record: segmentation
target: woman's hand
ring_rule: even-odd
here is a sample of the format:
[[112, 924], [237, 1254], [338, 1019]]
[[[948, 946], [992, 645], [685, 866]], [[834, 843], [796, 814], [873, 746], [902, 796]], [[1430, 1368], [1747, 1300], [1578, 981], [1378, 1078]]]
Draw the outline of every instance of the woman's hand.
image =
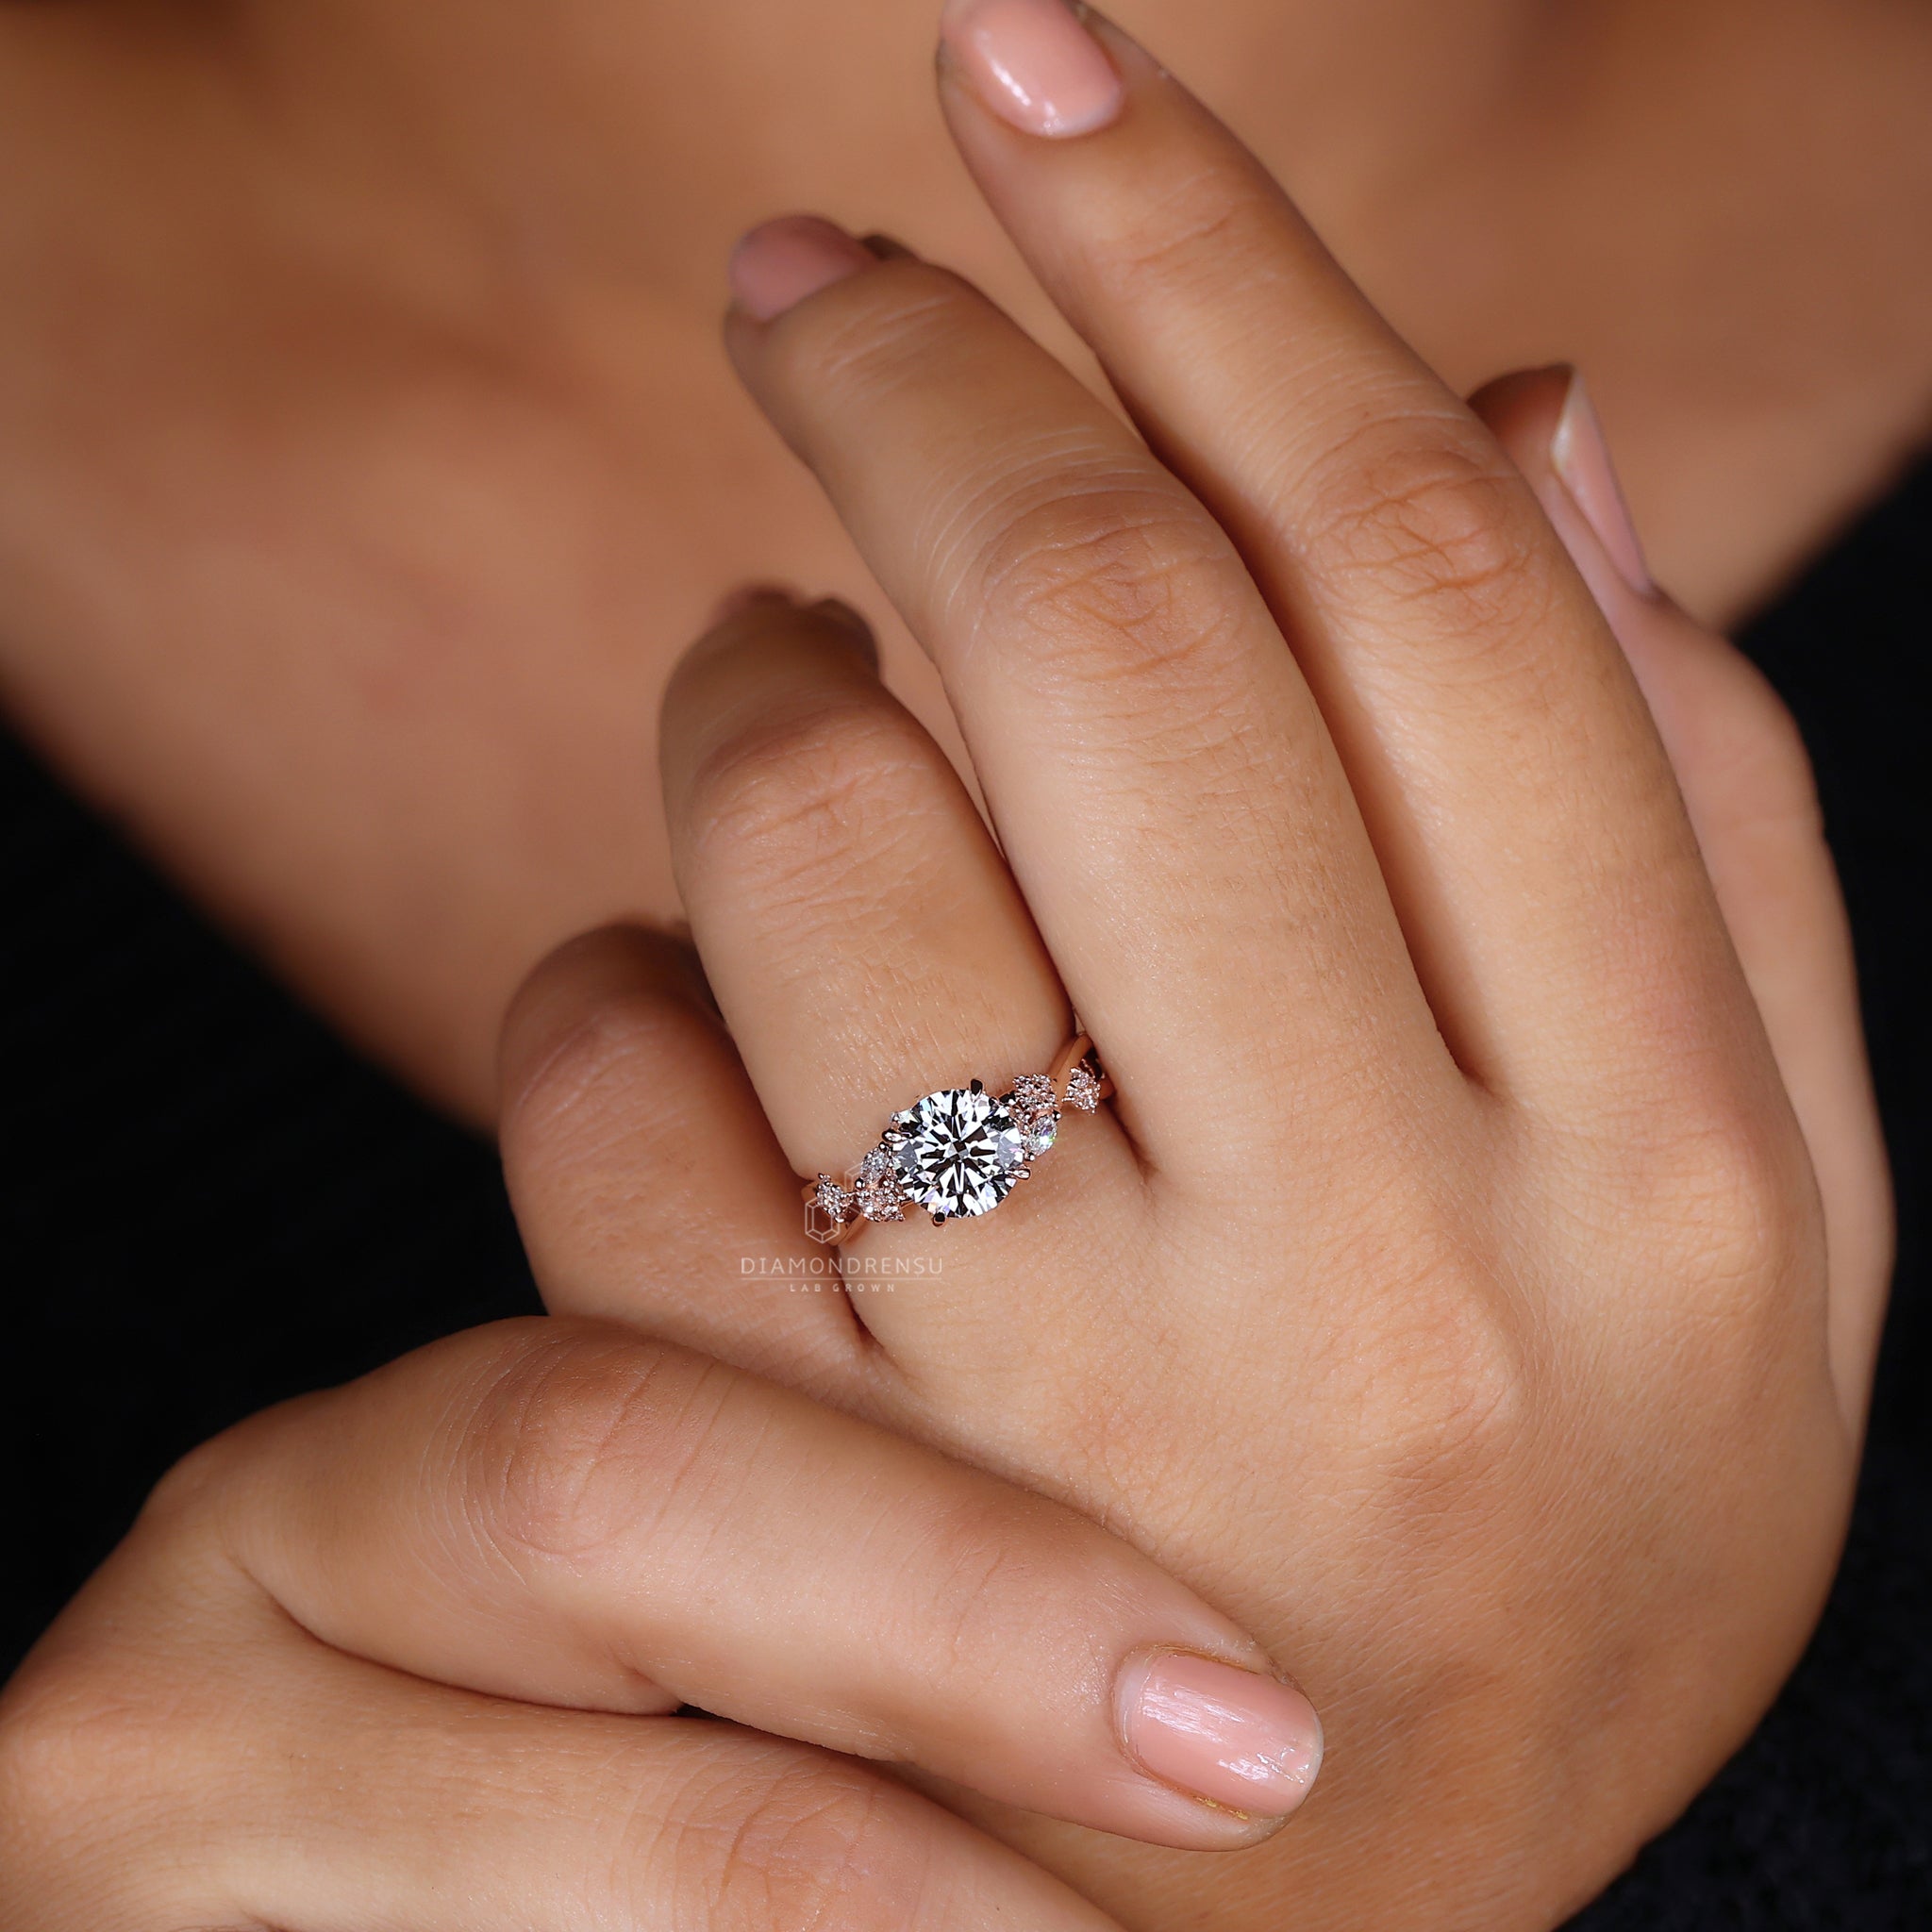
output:
[[[165, 1481], [129, 1538], [44, 1639], [0, 1701], [0, 1920], [10, 1932], [184, 1932], [272, 1925], [289, 1932], [472, 1932], [701, 1927], [707, 1932], [791, 1932], [803, 1925], [1105, 1932], [1105, 1919], [1020, 1857], [857, 1758], [913, 1763], [1014, 1803], [1194, 1848], [1248, 1843], [1274, 1824], [1210, 1809], [1138, 1769], [1159, 1746], [1123, 1690], [1179, 1670], [1208, 1674], [1259, 1737], [1295, 1732], [1305, 1748], [1284, 1813], [1312, 1777], [1319, 1739], [1304, 1699], [1266, 1675], [1254, 1643], [1139, 1555], [1073, 1512], [734, 1370], [601, 1323], [525, 1321], [481, 1330], [423, 1351], [343, 1390], [269, 1411], [196, 1453]], [[688, 1702], [757, 1729], [674, 1714]]]
[[[658, 1262], [643, 1317], [665, 1331], [1058, 1495], [1124, 1534], [1261, 1637], [1325, 1714], [1330, 1769], [1294, 1830], [1225, 1863], [1122, 1846], [955, 1793], [956, 1801], [1138, 1926], [1546, 1926], [1593, 1891], [1704, 1783], [1774, 1695], [1816, 1618], [1844, 1525], [1886, 1266], [1887, 1209], [1840, 912], [1796, 737], [1749, 668], [1648, 587], [1582, 395], [1558, 374], [1515, 379], [1465, 408], [1385, 327], [1254, 163], [1179, 86], [1111, 27], [1037, 0], [952, 8], [941, 93], [969, 166], [1037, 275], [1100, 358], [1147, 442], [947, 271], [799, 218], [755, 231], [738, 255], [728, 345], [750, 390], [823, 485], [948, 684], [999, 843], [934, 745], [883, 689], [841, 613], [751, 599], [704, 640], [674, 683], [662, 723], [667, 795], [683, 897], [732, 1041], [634, 971], [621, 941], [580, 947], [542, 974], [510, 1024], [506, 1151], [534, 1251], [577, 1307], [638, 1308], [639, 1256]], [[984, 1222], [873, 1229], [862, 1251], [940, 1271], [843, 1299], [720, 1289], [720, 1270], [798, 1248], [793, 1174], [845, 1171], [920, 1092], [1043, 1067], [1079, 1011], [1120, 1090], [1115, 1113], [1068, 1127], [1040, 1174]]]

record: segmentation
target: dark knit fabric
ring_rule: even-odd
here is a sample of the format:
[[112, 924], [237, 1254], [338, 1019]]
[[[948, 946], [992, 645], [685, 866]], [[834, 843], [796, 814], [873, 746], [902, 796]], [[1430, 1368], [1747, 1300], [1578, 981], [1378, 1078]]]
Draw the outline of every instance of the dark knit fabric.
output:
[[[0, 1577], [0, 1674], [9, 1667], [124, 1530], [148, 1487], [178, 1454], [231, 1421], [289, 1394], [349, 1378], [431, 1337], [538, 1306], [490, 1150], [432, 1116], [350, 1054], [220, 937], [13, 741], [0, 738], [0, 1252], [6, 1269], [6, 1345], [0, 1359], [0, 1459], [13, 1474], [13, 1566]], [[1927, 891], [1932, 883], [1932, 764], [1912, 674], [1932, 635], [1932, 469], [1867, 518], [1743, 641], [1792, 704], [1811, 746], [1857, 929], [1874, 1056], [1899, 1182], [1904, 1246], [1868, 1464], [1844, 1568], [1822, 1628], [1791, 1684], [1756, 1735], [1689, 1814], [1575, 1923], [1582, 1932], [1922, 1931], [1932, 1924], [1932, 1316], [1925, 1287]]]

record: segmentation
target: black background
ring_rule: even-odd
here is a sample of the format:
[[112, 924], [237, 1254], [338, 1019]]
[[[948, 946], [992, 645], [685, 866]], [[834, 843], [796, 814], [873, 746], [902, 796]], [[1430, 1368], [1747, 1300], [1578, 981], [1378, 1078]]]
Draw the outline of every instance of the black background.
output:
[[[10, 1667], [124, 1530], [157, 1475], [192, 1443], [268, 1402], [352, 1376], [425, 1340], [537, 1305], [491, 1150], [435, 1118], [356, 1058], [225, 942], [13, 741], [0, 738], [0, 1245], [7, 1278], [0, 1450], [12, 1505], [0, 1546], [16, 1554], [0, 1586], [0, 1674]], [[1577, 1923], [1591, 1932], [1679, 1928], [1932, 1928], [1932, 1375], [1925, 1274], [1926, 895], [1932, 884], [1932, 791], [1917, 674], [1932, 627], [1932, 469], [1866, 521], [1742, 641], [1788, 697], [1810, 743], [1857, 934], [1870, 1034], [1901, 1198], [1902, 1258], [1864, 1480], [1845, 1564], [1825, 1620], [1796, 1676], [1757, 1734], [1684, 1821]]]

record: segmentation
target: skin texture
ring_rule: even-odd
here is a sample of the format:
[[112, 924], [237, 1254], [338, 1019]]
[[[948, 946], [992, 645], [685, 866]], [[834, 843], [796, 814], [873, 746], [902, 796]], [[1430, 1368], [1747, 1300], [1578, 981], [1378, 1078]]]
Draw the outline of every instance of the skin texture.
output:
[[[42, 1641], [0, 1700], [0, 1912], [20, 1932], [181, 1932], [216, 1925], [490, 1927], [779, 1926], [1013, 1924], [1045, 1932], [1106, 1932], [1106, 1920], [1019, 1858], [859, 1759], [961, 1776], [1007, 1798], [1199, 1850], [1254, 1843], [1279, 1822], [1209, 1807], [1141, 1771], [1116, 1725], [1115, 1679], [1137, 1684], [1175, 1656], [1268, 1724], [1300, 1701], [1244, 1634], [1093, 1523], [785, 1390], [608, 1323], [509, 1322], [432, 1346], [343, 1390], [275, 1409], [205, 1447], [169, 1476], [125, 1543]], [[676, 1715], [689, 1703], [737, 1723]]]
[[[551, 1304], [790, 1387], [832, 1436], [841, 1411], [1103, 1523], [1290, 1669], [1324, 1714], [1330, 1755], [1293, 1828], [1223, 1858], [1122, 1842], [1015, 1807], [990, 1768], [893, 1737], [908, 1777], [1136, 1926], [1547, 1926], [1592, 1891], [1707, 1779], [1773, 1695], [1814, 1620], [1841, 1536], [1883, 1292], [1887, 1211], [1838, 906], [1795, 736], [1749, 667], [1662, 598], [1632, 589], [1552, 459], [1575, 395], [1561, 372], [1522, 376], [1464, 407], [1391, 334], [1248, 156], [1152, 60], [1103, 27], [1126, 102], [1108, 128], [1058, 144], [1016, 133], [949, 75], [941, 98], [969, 168], [1031, 267], [1103, 360], [1144, 443], [957, 275], [913, 258], [783, 233], [794, 307], [748, 242], [726, 339], [747, 389], [810, 467], [943, 678], [984, 786], [997, 847], [940, 748], [881, 685], [845, 611], [742, 599], [683, 661], [666, 697], [666, 817], [708, 995], [652, 941], [608, 934], [558, 955], [524, 991], [502, 1047], [505, 1162]], [[191, 1559], [176, 1599], [142, 1569], [211, 1492], [292, 1534], [293, 1566], [235, 1565], [333, 1649], [497, 1692], [577, 1702], [584, 1678], [540, 1674], [493, 1594], [482, 1621], [523, 1674], [504, 1681], [408, 1648], [452, 1620], [403, 1616], [383, 1642], [341, 1621], [364, 1567], [321, 1535], [369, 1492], [353, 1457], [305, 1515], [275, 1502], [275, 1428], [298, 1431], [292, 1468], [330, 1470], [295, 1412], [177, 1478], [110, 1572], [14, 1687], [4, 1740], [29, 1874], [153, 1808], [125, 1780], [126, 1712], [159, 1763], [221, 1727], [174, 1691], [220, 1581]], [[798, 1249], [794, 1173], [841, 1167], [922, 1088], [1044, 1064], [1078, 1007], [1120, 1091], [991, 1221], [871, 1231], [874, 1253], [944, 1262], [891, 1292], [793, 1296], [741, 1271]], [[596, 1499], [637, 1491], [633, 1398], [592, 1377], [535, 1541], [594, 1557], [623, 1538]], [[895, 1843], [929, 1830], [949, 1911], [971, 1924], [975, 1886], [1041, 1885], [933, 1814], [866, 1802]], [[415, 1891], [318, 1892], [302, 1791], [269, 1808], [290, 1924], [333, 1924]], [[130, 1924], [208, 1921], [151, 1850], [115, 1902]], [[875, 1871], [846, 1835], [787, 1864], [821, 1883]], [[330, 1742], [358, 1767], [403, 1715], [393, 1705]], [[521, 1918], [540, 1857], [489, 1838]], [[103, 1924], [98, 1903], [51, 1879], [46, 1924]], [[412, 1791], [450, 1748], [447, 1725], [389, 1784]], [[646, 1859], [617, 1910], [661, 1905], [665, 1872]], [[554, 1773], [564, 1737], [505, 1754]], [[661, 1817], [649, 1790], [632, 1811], [648, 1849]], [[421, 1471], [407, 1435], [376, 1465]], [[907, 1890], [860, 1901], [902, 1924]]]
[[[623, 981], [620, 952], [580, 949], [539, 981], [546, 1050], [508, 1049], [505, 1141], [534, 1252], [591, 1307], [636, 1308], [640, 1253], [687, 1255], [644, 1320], [832, 1400], [1064, 1498], [1122, 1530], [1291, 1661], [1328, 1729], [1323, 1784], [1289, 1832], [1212, 1868], [949, 1796], [1135, 1925], [1313, 1926], [1548, 1926], [1592, 1893], [1707, 1778], [1759, 1713], [1811, 1627], [1841, 1535], [1887, 1264], [1885, 1181], [1860, 1062], [1843, 925], [1790, 724], [1748, 665], [1660, 596], [1634, 590], [1551, 463], [1569, 388], [1560, 372], [1513, 379], [1465, 412], [1382, 330], [1263, 177], [1143, 56], [1109, 35], [1130, 98], [1109, 131], [1058, 146], [1014, 134], [949, 85], [946, 108], [977, 181], [1110, 372], [1163, 467], [958, 280], [919, 261], [833, 249], [795, 307], [742, 257], [731, 348], [749, 387], [819, 477], [948, 682], [1002, 839], [997, 852], [938, 751], [877, 684], [844, 624], [769, 599], [741, 606], [683, 664], [667, 699], [667, 809], [696, 942], [736, 1052], [693, 1008]], [[877, 1253], [945, 1257], [920, 1290], [790, 1310], [705, 1291], [698, 1257], [788, 1240], [776, 1173], [842, 1167], [921, 1086], [1041, 1064], [1073, 1003], [1102, 1045], [1120, 1100], [993, 1220], [953, 1230], [874, 1229]], [[733, 1138], [756, 1107], [771, 1121], [772, 1152]]]
[[[652, 724], [671, 663], [723, 587], [746, 575], [808, 583], [880, 611], [844, 533], [742, 402], [715, 349], [716, 276], [732, 237], [753, 219], [800, 202], [903, 235], [966, 272], [1070, 356], [1074, 346], [963, 179], [929, 102], [932, 8], [898, 0], [675, 7], [483, 0], [204, 8], [145, 0], [14, 0], [0, 18], [0, 674], [10, 711], [73, 777], [361, 1043], [475, 1122], [490, 1116], [494, 1036], [511, 989], [546, 950], [586, 924], [676, 906], [652, 785]], [[1291, 186], [1376, 302], [1456, 389], [1557, 358], [1589, 369], [1659, 575], [1699, 614], [1726, 618], [1762, 594], [1896, 466], [1932, 409], [1932, 298], [1924, 252], [1901, 243], [1932, 221], [1932, 18], [1894, 0], [1637, 0], [1550, 9], [1528, 1], [1146, 0], [1126, 10]], [[894, 688], [956, 749], [938, 687], [896, 623], [883, 636]]]

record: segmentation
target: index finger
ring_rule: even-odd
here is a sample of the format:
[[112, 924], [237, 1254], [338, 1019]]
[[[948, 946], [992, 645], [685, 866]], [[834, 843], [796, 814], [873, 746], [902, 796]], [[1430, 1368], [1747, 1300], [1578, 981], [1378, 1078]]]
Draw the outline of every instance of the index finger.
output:
[[768, 1731], [871, 1759], [910, 1763], [1000, 1801], [1153, 1842], [1203, 1850], [1254, 1842], [1302, 1802], [1319, 1766], [1320, 1729], [1311, 1707], [1243, 1633], [1131, 1547], [1075, 1512], [718, 1362], [602, 1326], [553, 1320], [502, 1324], [421, 1351], [347, 1389], [259, 1417], [198, 1463], [226, 1549], [291, 1617], [334, 1647], [444, 1683], [520, 1700], [612, 1711], [662, 1712], [686, 1703]]

